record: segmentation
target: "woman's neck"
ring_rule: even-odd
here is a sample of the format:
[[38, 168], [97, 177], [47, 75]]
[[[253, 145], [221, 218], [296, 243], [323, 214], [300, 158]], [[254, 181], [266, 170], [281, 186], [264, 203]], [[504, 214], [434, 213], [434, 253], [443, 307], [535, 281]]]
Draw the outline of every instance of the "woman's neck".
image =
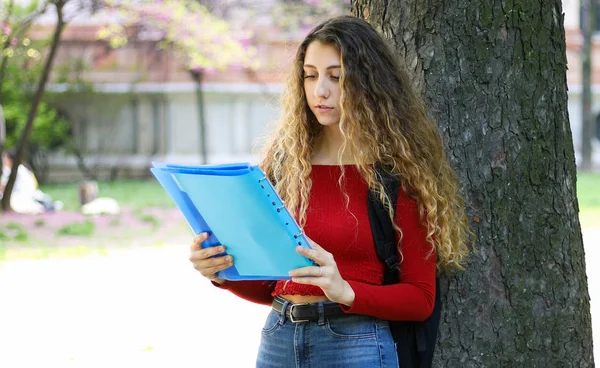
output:
[[330, 126], [324, 126], [320, 135], [316, 142], [311, 160], [311, 164], [329, 165], [350, 164], [354, 164], [355, 162], [354, 158], [350, 155], [348, 151], [346, 150], [341, 158], [341, 163], [340, 160], [339, 153], [344, 139], [338, 125], [334, 125]]

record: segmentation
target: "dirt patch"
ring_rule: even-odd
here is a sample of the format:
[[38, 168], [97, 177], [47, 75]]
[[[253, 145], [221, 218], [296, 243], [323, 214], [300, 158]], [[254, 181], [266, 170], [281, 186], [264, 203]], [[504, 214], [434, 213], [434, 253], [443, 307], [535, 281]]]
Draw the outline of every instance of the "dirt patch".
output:
[[69, 246], [99, 246], [108, 247], [115, 246], [120, 247], [154, 245], [166, 243], [190, 243], [193, 234], [178, 209], [148, 208], [142, 211], [134, 211], [124, 207], [119, 215], [87, 216], [77, 212], [66, 212], [47, 213], [36, 215], [26, 215], [14, 213], [0, 213], [0, 243], [7, 247], [19, 247], [42, 246], [46, 247]]

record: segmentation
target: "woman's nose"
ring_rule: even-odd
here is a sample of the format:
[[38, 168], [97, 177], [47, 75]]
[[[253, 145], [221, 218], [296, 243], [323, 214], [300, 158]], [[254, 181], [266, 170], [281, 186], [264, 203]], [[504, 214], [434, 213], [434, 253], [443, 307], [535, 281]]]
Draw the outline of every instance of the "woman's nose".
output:
[[329, 96], [329, 90], [326, 85], [324, 80], [320, 79], [319, 79], [316, 86], [315, 91], [315, 97], [324, 98], [328, 98]]

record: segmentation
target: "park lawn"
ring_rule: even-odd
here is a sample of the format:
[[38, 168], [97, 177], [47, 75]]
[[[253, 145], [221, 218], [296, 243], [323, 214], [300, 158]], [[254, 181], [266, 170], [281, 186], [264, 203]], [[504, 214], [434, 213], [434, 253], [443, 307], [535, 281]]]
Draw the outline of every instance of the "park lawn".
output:
[[[186, 244], [190, 235], [189, 229], [170, 198], [155, 179], [147, 180], [123, 180], [99, 183], [99, 196], [114, 198], [125, 210], [122, 214], [108, 218], [88, 218], [88, 221], [70, 219], [58, 225], [51, 223], [56, 216], [45, 217], [41, 215], [27, 226], [22, 220], [12, 221], [0, 221], [0, 259], [41, 258], [48, 256], [82, 254], [91, 251], [101, 251], [112, 248], [116, 245], [124, 246], [128, 244], [166, 244], [177, 243]], [[600, 228], [600, 173], [579, 173], [577, 186], [580, 212], [579, 217], [582, 229]], [[74, 217], [80, 210], [77, 184], [43, 185], [41, 189], [65, 204], [64, 210], [59, 216]], [[94, 222], [94, 227], [90, 228], [90, 221]], [[38, 241], [43, 234], [43, 242]]]
[[[156, 180], [152, 179], [146, 180], [119, 180], [111, 182], [98, 182], [98, 196], [113, 198], [123, 207], [129, 208], [135, 211], [141, 211], [146, 208], [154, 207], [161, 208], [174, 208], [175, 204]], [[48, 194], [55, 200], [61, 200], [64, 204], [64, 211], [80, 211], [78, 185], [76, 184], [57, 184], [55, 185], [43, 185], [40, 189]]]
[[[174, 204], [156, 180], [120, 180], [112, 182], [99, 182], [99, 196], [114, 198], [121, 206], [130, 208], [135, 211], [141, 211], [148, 207], [167, 208], [175, 208]], [[580, 220], [582, 228], [600, 228], [600, 173], [578, 173], [577, 188], [580, 212]], [[54, 199], [58, 199], [64, 202], [66, 211], [78, 211], [80, 206], [78, 200], [78, 189], [76, 184], [63, 184], [59, 185], [45, 185], [41, 189], [51, 195]]]
[[591, 228], [600, 228], [600, 173], [579, 173], [577, 180], [577, 191], [580, 213], [579, 215], [582, 229]]

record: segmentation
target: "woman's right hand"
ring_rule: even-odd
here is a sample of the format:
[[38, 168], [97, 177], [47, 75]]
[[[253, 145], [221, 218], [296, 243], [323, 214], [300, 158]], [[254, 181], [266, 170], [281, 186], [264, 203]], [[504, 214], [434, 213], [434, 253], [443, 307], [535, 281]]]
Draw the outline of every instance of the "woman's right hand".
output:
[[221, 245], [203, 248], [201, 247], [201, 243], [208, 238], [208, 233], [201, 233], [193, 239], [190, 249], [190, 256], [189, 258], [195, 269], [199, 271], [202, 275], [210, 280], [219, 284], [222, 284], [225, 280], [218, 278], [216, 274], [220, 271], [229, 268], [234, 264], [231, 255], [212, 257], [225, 252], [225, 247]]

